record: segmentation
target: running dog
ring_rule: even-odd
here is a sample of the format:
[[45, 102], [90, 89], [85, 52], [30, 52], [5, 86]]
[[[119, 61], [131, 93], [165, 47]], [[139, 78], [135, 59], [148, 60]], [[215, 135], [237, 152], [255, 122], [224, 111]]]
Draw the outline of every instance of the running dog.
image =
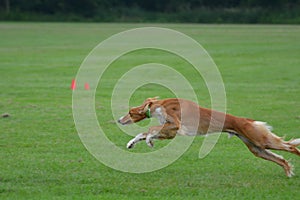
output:
[[300, 156], [300, 150], [296, 147], [300, 145], [300, 138], [287, 141], [285, 141], [271, 132], [271, 127], [264, 122], [257, 121], [250, 119], [238, 117], [228, 114], [201, 107], [197, 104], [189, 100], [174, 98], [160, 100], [156, 97], [146, 99], [141, 106], [131, 108], [128, 114], [120, 118], [118, 122], [123, 125], [126, 125], [138, 122], [144, 119], [154, 117], [158, 119], [161, 125], [150, 127], [148, 132], [138, 134], [138, 135], [127, 143], [127, 148], [133, 148], [135, 144], [145, 139], [148, 146], [153, 147], [153, 139], [171, 139], [178, 135], [185, 135], [190, 136], [199, 135], [203, 135], [216, 132], [226, 132], [241, 139], [252, 153], [256, 156], [276, 163], [284, 169], [287, 176], [290, 177], [294, 176], [293, 170], [293, 166], [286, 160], [283, 157], [272, 152], [269, 149], [286, 151]]

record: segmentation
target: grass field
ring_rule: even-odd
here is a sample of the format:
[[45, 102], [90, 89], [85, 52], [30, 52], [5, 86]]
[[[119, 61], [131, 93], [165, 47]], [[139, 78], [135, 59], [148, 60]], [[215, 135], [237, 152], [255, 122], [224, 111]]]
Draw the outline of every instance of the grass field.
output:
[[[1, 22], [0, 27], [0, 114], [9, 113], [10, 117], [0, 119], [0, 199], [217, 199], [294, 199], [300, 196], [300, 158], [284, 152], [278, 153], [291, 160], [295, 167], [296, 177], [286, 178], [281, 167], [253, 156], [237, 138], [227, 139], [227, 135], [223, 134], [212, 152], [204, 159], [198, 159], [199, 148], [204, 138], [197, 137], [187, 152], [173, 164], [161, 170], [144, 174], [130, 174], [113, 170], [100, 163], [85, 149], [78, 136], [72, 116], [72, 92], [70, 88], [71, 80], [75, 77], [80, 64], [86, 56], [98, 43], [111, 35], [131, 28], [147, 26], [158, 26], [175, 29], [189, 35], [203, 45], [217, 64], [224, 80], [227, 96], [227, 107], [229, 113], [268, 122], [274, 127], [274, 132], [289, 139], [293, 137], [300, 137], [300, 26], [273, 25], [219, 25], [147, 24], [117, 24], [7, 23]], [[97, 92], [97, 115], [103, 117], [101, 122], [112, 134], [107, 136], [115, 141], [120, 148], [124, 148], [130, 136], [118, 131], [109, 112], [111, 84], [108, 80], [102, 89], [103, 93]], [[145, 98], [151, 96], [167, 97], [172, 94], [164, 89], [150, 85], [140, 89], [132, 100], [132, 104], [138, 104]], [[130, 66], [134, 57], [136, 63], [144, 57], [152, 56], [159, 61], [166, 59], [161, 53], [144, 51], [139, 55], [133, 54], [114, 64], [119, 67], [124, 63]], [[195, 87], [202, 106], [210, 106], [210, 98], [201, 80], [193, 78]], [[150, 151], [142, 142], [134, 151]], [[170, 64], [180, 67], [181, 62], [173, 60]], [[158, 147], [166, 142], [157, 141]]]

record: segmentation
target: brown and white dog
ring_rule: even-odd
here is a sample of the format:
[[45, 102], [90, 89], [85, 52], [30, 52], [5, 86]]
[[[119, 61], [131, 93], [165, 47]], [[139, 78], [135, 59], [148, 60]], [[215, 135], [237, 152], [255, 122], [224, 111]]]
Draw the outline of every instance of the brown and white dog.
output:
[[287, 176], [290, 177], [294, 175], [293, 170], [293, 166], [281, 156], [274, 153], [267, 149], [281, 150], [293, 153], [300, 156], [300, 151], [295, 147], [300, 145], [300, 138], [287, 141], [285, 141], [271, 132], [271, 127], [266, 124], [266, 123], [245, 118], [238, 117], [220, 112], [204, 108], [189, 100], [174, 98], [159, 100], [155, 97], [146, 99], [141, 106], [135, 107], [130, 109], [128, 114], [120, 118], [118, 122], [124, 125], [135, 123], [147, 118], [157, 117], [161, 125], [150, 127], [148, 132], [138, 134], [136, 137], [128, 142], [127, 148], [132, 148], [137, 143], [143, 140], [151, 147], [153, 147], [153, 139], [171, 139], [177, 135], [202, 135], [217, 132], [226, 132], [239, 138], [245, 143], [248, 148], [255, 156], [272, 161], [283, 167]]

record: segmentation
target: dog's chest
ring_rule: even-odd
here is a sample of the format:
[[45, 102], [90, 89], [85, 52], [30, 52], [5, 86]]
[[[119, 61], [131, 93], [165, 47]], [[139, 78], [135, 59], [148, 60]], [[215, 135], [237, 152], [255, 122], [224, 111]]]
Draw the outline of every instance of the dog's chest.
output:
[[194, 136], [198, 135], [198, 132], [196, 127], [190, 127], [182, 125], [181, 127], [177, 132], [178, 135], [187, 136]]
[[[189, 126], [182, 125], [180, 129], [177, 132], [177, 134], [182, 135], [189, 136], [193, 136], [197, 135], [197, 127]], [[157, 107], [159, 108], [156, 108], [153, 114], [153, 117], [157, 118], [160, 124], [162, 125], [166, 123], [167, 121], [167, 115], [164, 111], [162, 107]]]
[[165, 124], [166, 122], [166, 117], [167, 117], [165, 113], [164, 113], [162, 108], [161, 107], [157, 107], [154, 112], [153, 115], [153, 117], [156, 117], [161, 125]]

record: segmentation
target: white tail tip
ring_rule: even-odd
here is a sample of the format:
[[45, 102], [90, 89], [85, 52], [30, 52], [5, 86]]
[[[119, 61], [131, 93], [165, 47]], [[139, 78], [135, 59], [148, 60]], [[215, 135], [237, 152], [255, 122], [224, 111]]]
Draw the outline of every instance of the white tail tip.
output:
[[273, 129], [273, 127], [269, 125], [265, 122], [259, 121], [254, 121], [254, 124], [261, 126], [263, 126], [269, 130], [270, 131], [274, 130]]

